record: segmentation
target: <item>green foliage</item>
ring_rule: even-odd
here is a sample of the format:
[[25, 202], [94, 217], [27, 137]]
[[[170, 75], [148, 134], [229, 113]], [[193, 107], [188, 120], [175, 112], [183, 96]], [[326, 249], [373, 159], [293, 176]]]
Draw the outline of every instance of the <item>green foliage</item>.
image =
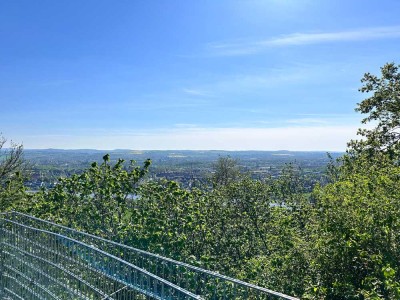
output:
[[378, 152], [383, 152], [398, 160], [398, 156], [400, 149], [400, 74], [399, 66], [392, 63], [388, 63], [381, 68], [381, 77], [376, 76], [369, 73], [365, 74], [362, 80], [364, 84], [360, 90], [361, 92], [373, 94], [358, 104], [356, 111], [369, 115], [361, 121], [365, 124], [372, 121], [375, 126], [371, 129], [359, 129], [358, 134], [365, 138], [359, 141], [353, 141], [349, 143], [350, 148], [357, 153], [366, 152], [371, 156]]
[[162, 180], [157, 182], [152, 181], [147, 182], [140, 186], [138, 193], [139, 197], [132, 206], [129, 211], [129, 222], [132, 226], [129, 236], [125, 243], [136, 245], [144, 249], [179, 259], [187, 259], [189, 256], [194, 262], [200, 256], [204, 245], [202, 241], [206, 235], [204, 215], [204, 203], [203, 192], [196, 189], [189, 191], [180, 188], [178, 184], [173, 181]]
[[240, 175], [240, 170], [238, 165], [238, 161], [230, 157], [231, 156], [227, 156], [225, 157], [219, 157], [217, 161], [213, 166], [214, 170], [214, 172], [212, 176], [212, 182], [214, 186], [227, 185], [227, 184], [236, 180], [239, 179]]
[[271, 193], [269, 186], [260, 181], [256, 181], [246, 178], [238, 182], [232, 182], [215, 190], [208, 196], [207, 217], [207, 227], [213, 233], [209, 237], [209, 247], [208, 252], [210, 263], [217, 265], [219, 270], [226, 272], [239, 268], [241, 261], [252, 257], [268, 249], [265, 233], [268, 229], [265, 225], [270, 221], [270, 215]]
[[308, 195], [302, 192], [302, 172], [293, 166], [288, 166], [278, 180], [269, 179], [264, 181], [254, 180], [244, 177], [239, 180], [217, 188], [207, 194], [206, 212], [207, 228], [210, 232], [209, 239], [204, 239], [207, 260], [205, 266], [259, 285], [275, 288], [280, 291], [295, 295], [301, 295], [305, 289], [302, 281], [294, 281], [292, 277], [296, 274], [303, 277], [307, 269], [306, 257], [304, 249], [305, 242], [303, 238], [305, 221], [308, 217], [311, 206]]
[[357, 299], [362, 294], [376, 291], [385, 299], [389, 299], [389, 292], [384, 283], [385, 279], [381, 270], [384, 266], [389, 265], [399, 269], [400, 255], [398, 248], [400, 241], [400, 187], [399, 183], [400, 169], [394, 166], [389, 166], [378, 168], [366, 160], [362, 161], [358, 160], [358, 167], [353, 169], [351, 174], [323, 188], [316, 189], [314, 195], [317, 200], [314, 221], [309, 224], [313, 240], [312, 246], [314, 273], [317, 292], [328, 299], [335, 299], [346, 294], [348, 299]]
[[[251, 250], [250, 255], [240, 258], [235, 262], [238, 266], [235, 275], [246, 281], [278, 290], [291, 295], [301, 295], [305, 290], [305, 280], [293, 280], [293, 278], [307, 278], [309, 258], [305, 226], [310, 216], [312, 207], [307, 194], [301, 192], [302, 188], [302, 174], [297, 172], [298, 170], [292, 166], [288, 166], [278, 180], [271, 180], [264, 183], [253, 181], [253, 185], [258, 188], [244, 189], [242, 199], [244, 206], [248, 212], [248, 219], [241, 220], [240, 224], [247, 225], [248, 232], [254, 234], [241, 237], [248, 243]], [[231, 222], [236, 222], [234, 217]]]
[[90, 168], [85, 171], [81, 174], [76, 174], [69, 178], [60, 178], [56, 187], [50, 190], [43, 189], [35, 195], [33, 203], [27, 207], [21, 207], [21, 209], [38, 216], [51, 219], [62, 224], [112, 239], [120, 240], [124, 238], [126, 234], [126, 228], [128, 225], [124, 219], [127, 211], [135, 200], [137, 188], [139, 183], [146, 173], [150, 164], [150, 160], [145, 161], [143, 168], [135, 166], [135, 162], [131, 160], [128, 170], [124, 170], [124, 160], [119, 160], [113, 167], [109, 162], [109, 155], [104, 155], [102, 164], [93, 163]]
[[124, 169], [122, 159], [113, 166], [109, 164], [109, 157], [105, 155], [103, 164], [99, 165], [95, 163], [85, 172], [60, 181], [54, 189], [39, 192], [25, 209], [30, 213], [140, 248], [181, 260], [289, 294], [301, 296], [306, 299], [378, 299], [391, 299], [399, 297], [399, 280], [400, 208], [400, 169], [389, 159], [373, 163], [368, 158], [344, 159], [342, 165], [336, 168], [336, 179], [325, 186], [317, 186], [311, 195], [304, 186], [307, 180], [299, 168], [289, 164], [278, 179], [254, 180], [245, 176], [209, 191], [182, 189], [177, 182], [163, 180], [159, 181], [143, 180], [150, 162], [147, 161], [142, 169], [131, 164], [129, 171]]
[[26, 201], [29, 201], [30, 195], [26, 193], [26, 189], [24, 185], [24, 178], [21, 173], [17, 171], [12, 177], [4, 182], [0, 187], [0, 212], [12, 209], [16, 207], [20, 207], [21, 205], [25, 205]]
[[4, 137], [0, 136], [0, 212], [13, 208], [14, 206], [28, 198], [25, 192], [25, 188], [23, 182], [27, 175], [25, 163], [23, 159], [23, 146], [11, 142], [11, 147], [5, 150], [4, 146], [7, 140]]

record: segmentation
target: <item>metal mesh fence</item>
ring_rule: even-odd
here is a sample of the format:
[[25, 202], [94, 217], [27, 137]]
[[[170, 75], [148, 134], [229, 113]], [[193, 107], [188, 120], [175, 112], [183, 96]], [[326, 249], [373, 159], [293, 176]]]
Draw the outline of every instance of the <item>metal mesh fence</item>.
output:
[[3, 292], [3, 299], [142, 299], [288, 299], [293, 300], [298, 298], [292, 297], [250, 284], [187, 264], [71, 229], [54, 223], [16, 212], [10, 212], [0, 217], [1, 245], [2, 253], [0, 263], [1, 270], [0, 293]]
[[81, 242], [59, 234], [27, 225], [5, 218], [0, 218], [1, 244], [1, 290], [3, 299], [122, 299], [201, 299], [200, 297], [119, 258]]

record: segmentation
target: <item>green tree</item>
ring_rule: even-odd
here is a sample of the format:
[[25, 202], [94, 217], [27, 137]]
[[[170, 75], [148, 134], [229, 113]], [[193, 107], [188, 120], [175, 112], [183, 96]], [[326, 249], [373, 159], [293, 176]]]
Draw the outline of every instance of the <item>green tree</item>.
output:
[[92, 163], [91, 167], [86, 170], [81, 174], [76, 174], [69, 178], [60, 178], [57, 185], [51, 190], [43, 189], [35, 195], [31, 204], [20, 208], [26, 211], [37, 216], [53, 220], [64, 225], [109, 238], [115, 240], [124, 240], [127, 234], [127, 229], [129, 225], [126, 221], [128, 211], [137, 196], [138, 185], [146, 174], [151, 160], [146, 160], [143, 167], [136, 166], [132, 160], [126, 170], [124, 166], [124, 160], [120, 159], [115, 165], [111, 165], [109, 161], [109, 156], [108, 154], [103, 157], [103, 164]]
[[26, 197], [24, 185], [24, 180], [27, 175], [26, 164], [23, 158], [23, 146], [12, 142], [9, 148], [5, 148], [7, 140], [2, 136], [0, 136], [0, 212], [11, 208], [18, 203], [23, 201]]
[[225, 185], [226, 185], [231, 182], [237, 180], [240, 176], [240, 169], [238, 165], [238, 161], [237, 160], [230, 157], [231, 156], [227, 156], [225, 157], [219, 157], [218, 159], [213, 165], [214, 172], [212, 176], [212, 182], [214, 186]]
[[149, 181], [141, 185], [138, 191], [139, 197], [130, 210], [130, 214], [129, 223], [133, 225], [127, 243], [156, 253], [182, 260], [190, 260], [191, 263], [197, 263], [203, 252], [206, 245], [207, 235], [207, 226], [205, 217], [206, 203], [203, 192], [197, 189], [186, 190], [181, 188], [177, 182], [167, 180]]
[[371, 129], [359, 129], [358, 134], [364, 138], [361, 140], [349, 142], [350, 149], [357, 153], [366, 152], [371, 156], [377, 153], [386, 153], [392, 158], [398, 158], [400, 147], [400, 68], [393, 63], [387, 63], [381, 69], [381, 77], [366, 72], [362, 80], [363, 85], [359, 91], [370, 94], [370, 96], [357, 105], [356, 111], [369, 115], [362, 120], [363, 125], [371, 122], [375, 126]]
[[[352, 171], [344, 173], [339, 180], [324, 187], [315, 189], [314, 196], [317, 200], [312, 217], [307, 225], [311, 242], [309, 243], [312, 260], [310, 264], [310, 270], [312, 278], [309, 292], [317, 299], [361, 299], [398, 299], [400, 256], [398, 249], [400, 242], [400, 187], [399, 182], [400, 168], [390, 163], [380, 160], [381, 164], [371, 164], [371, 160], [364, 158], [357, 158], [357, 164], [352, 164]], [[395, 273], [383, 271], [386, 268], [393, 269]]]
[[363, 139], [350, 142], [348, 151], [339, 161], [339, 166], [330, 165], [330, 183], [323, 187], [318, 186], [314, 191], [315, 207], [306, 226], [311, 257], [307, 292], [302, 296], [314, 299], [400, 299], [399, 255], [400, 235], [400, 186], [399, 182], [400, 170], [398, 165], [400, 150], [400, 78], [399, 67], [390, 62], [381, 68], [381, 78], [367, 73], [362, 80], [363, 86], [360, 91], [371, 95], [357, 105], [356, 111], [369, 115], [362, 120], [363, 125], [371, 122], [372, 128], [359, 129], [358, 133]]

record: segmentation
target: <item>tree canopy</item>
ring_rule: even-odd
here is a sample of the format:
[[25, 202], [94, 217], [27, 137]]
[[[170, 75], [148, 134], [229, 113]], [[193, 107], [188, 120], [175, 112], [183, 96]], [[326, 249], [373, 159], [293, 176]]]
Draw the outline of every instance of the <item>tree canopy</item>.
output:
[[398, 157], [400, 149], [400, 74], [399, 67], [393, 63], [387, 63], [381, 69], [381, 77], [366, 72], [362, 80], [363, 85], [359, 91], [370, 95], [357, 105], [356, 111], [364, 114], [368, 114], [362, 121], [363, 124], [372, 123], [373, 129], [359, 129], [358, 134], [365, 138], [359, 141], [353, 141], [348, 145], [358, 152], [368, 152], [370, 156], [378, 152], [382, 152], [386, 153], [392, 158]]
[[27, 196], [24, 194], [25, 189], [23, 183], [24, 177], [27, 176], [26, 164], [23, 158], [23, 148], [22, 144], [18, 144], [11, 142], [9, 148], [5, 148], [7, 139], [0, 135], [0, 212], [11, 208], [15, 203], [19, 202]]
[[230, 157], [231, 156], [228, 156], [224, 157], [219, 157], [217, 161], [213, 164], [214, 174], [213, 172], [212, 179], [213, 185], [217, 186], [221, 185], [225, 185], [229, 183], [238, 179], [240, 175], [240, 171], [237, 160]]

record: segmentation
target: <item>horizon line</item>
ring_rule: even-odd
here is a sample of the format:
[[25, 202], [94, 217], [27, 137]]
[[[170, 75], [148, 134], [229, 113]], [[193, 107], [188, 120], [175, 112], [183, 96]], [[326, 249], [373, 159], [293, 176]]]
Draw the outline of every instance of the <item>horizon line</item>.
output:
[[61, 148], [24, 148], [24, 150], [36, 151], [45, 150], [50, 150], [73, 151], [81, 151], [85, 150], [96, 151], [144, 151], [142, 152], [151, 151], [189, 151], [206, 152], [204, 151], [215, 152], [326, 152], [345, 153], [346, 150], [341, 151], [337, 150], [290, 150], [286, 149], [272, 150], [263, 149], [265, 150], [249, 149], [237, 149], [233, 150], [225, 149], [127, 149], [120, 148], [112, 149], [107, 149], [85, 148], [73, 148], [69, 149]]

